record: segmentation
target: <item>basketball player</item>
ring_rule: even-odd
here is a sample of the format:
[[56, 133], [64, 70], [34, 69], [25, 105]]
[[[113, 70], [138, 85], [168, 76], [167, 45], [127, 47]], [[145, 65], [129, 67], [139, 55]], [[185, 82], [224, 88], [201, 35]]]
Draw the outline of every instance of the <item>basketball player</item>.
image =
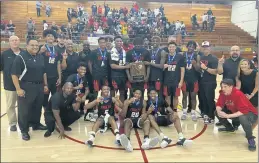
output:
[[[163, 93], [165, 97], [165, 99], [169, 106], [173, 108], [173, 110], [177, 110], [178, 100], [178, 96], [180, 96], [180, 89], [182, 86], [184, 81], [185, 67], [184, 59], [183, 55], [180, 54], [176, 52], [176, 50], [177, 44], [174, 42], [170, 42], [168, 45], [169, 54], [164, 58], [161, 61], [162, 64], [164, 64], [164, 86]], [[173, 100], [173, 104], [172, 102]]]
[[[101, 97], [97, 97], [97, 99], [85, 105], [85, 109], [89, 109], [97, 106], [98, 110], [98, 117], [92, 128], [92, 131], [89, 132], [89, 138], [86, 142], [87, 145], [93, 146], [96, 135], [96, 132], [100, 129], [98, 128], [103, 128], [106, 132], [108, 125], [110, 125], [114, 132], [116, 137], [116, 141], [119, 145], [120, 143], [120, 137], [118, 128], [114, 118], [115, 112], [115, 105], [119, 108], [123, 108], [123, 104], [118, 98], [112, 97], [111, 98], [110, 92], [110, 88], [107, 86], [103, 86], [101, 92]], [[120, 114], [121, 110], [121, 109], [119, 111]]]
[[231, 119], [235, 121], [239, 120], [245, 132], [247, 140], [248, 140], [248, 148], [251, 152], [256, 150], [256, 145], [255, 138], [253, 135], [253, 129], [257, 126], [258, 122], [258, 111], [251, 103], [245, 95], [239, 90], [234, 87], [234, 83], [232, 79], [224, 79], [221, 83], [221, 89], [219, 97], [216, 105], [216, 109], [215, 114], [219, 120], [225, 127], [226, 128], [221, 128], [217, 129], [221, 132], [224, 131], [230, 132], [234, 132], [235, 130], [234, 128], [228, 120], [229, 119]]
[[198, 77], [197, 72], [199, 69], [197, 62], [201, 61], [200, 60], [200, 58], [194, 50], [196, 49], [196, 42], [192, 41], [190, 41], [187, 43], [187, 47], [188, 51], [183, 54], [186, 66], [185, 69], [185, 73], [184, 82], [182, 87], [183, 99], [182, 97], [183, 110], [183, 114], [181, 117], [182, 121], [183, 120], [187, 119], [187, 105], [188, 107], [187, 101], [187, 97], [190, 96], [191, 96], [191, 103], [190, 101], [192, 110], [191, 111], [191, 116], [193, 121], [197, 121], [197, 117], [195, 113], [196, 105], [196, 97], [198, 90]]
[[49, 90], [51, 91], [49, 92], [44, 95], [44, 99], [43, 106], [45, 110], [48, 103], [49, 97], [49, 93], [51, 92], [52, 96], [57, 90], [57, 85], [58, 87], [61, 83], [61, 66], [60, 64], [61, 56], [58, 52], [56, 46], [54, 46], [55, 39], [57, 38], [57, 35], [55, 31], [50, 29], [48, 29], [43, 31], [43, 37], [45, 38], [46, 42], [45, 44], [40, 47], [40, 49], [39, 54], [43, 55], [44, 59], [44, 63], [46, 67], [47, 81]]
[[[124, 96], [126, 85], [127, 78], [126, 73], [126, 69], [130, 68], [130, 64], [127, 64], [126, 66], [126, 53], [124, 49], [122, 47], [122, 40], [121, 36], [117, 36], [114, 38], [115, 44], [115, 48], [114, 46], [111, 50], [111, 54], [109, 60], [111, 68], [111, 73], [112, 83], [113, 87], [116, 92], [119, 91], [120, 95], [120, 99], [123, 103], [124, 101]], [[112, 94], [113, 96], [116, 94]]]
[[174, 123], [174, 125], [177, 131], [179, 139], [178, 138], [177, 145], [187, 145], [192, 142], [192, 140], [188, 140], [183, 136], [180, 119], [178, 116], [177, 112], [174, 112], [167, 104], [162, 98], [158, 97], [158, 96], [157, 92], [153, 89], [154, 90], [150, 90], [146, 108], [147, 110], [148, 118], [150, 121], [151, 125], [161, 137], [162, 140], [160, 145], [162, 149], [163, 148], [164, 148], [173, 141], [163, 134], [159, 126], [168, 126]]
[[[127, 52], [126, 57], [126, 63], [134, 63], [147, 61], [150, 62], [150, 55], [148, 51], [146, 49], [142, 48], [143, 46], [143, 39], [139, 37], [136, 37], [133, 42], [134, 46], [135, 47], [131, 50]], [[150, 72], [150, 66], [147, 66], [146, 72], [146, 76], [144, 80], [145, 81], [138, 82], [133, 80], [133, 78], [130, 74], [129, 69], [126, 69], [127, 76], [133, 90], [134, 89], [139, 89], [143, 93], [142, 96], [143, 98], [145, 83], [147, 83], [149, 78]]]
[[146, 101], [142, 99], [142, 94], [141, 90], [137, 89], [133, 92], [133, 97], [128, 100], [125, 101], [121, 115], [125, 115], [124, 129], [124, 133], [126, 134], [122, 134], [120, 137], [121, 144], [127, 151], [132, 152], [133, 148], [130, 142], [130, 137], [131, 129], [134, 128], [143, 128], [144, 134], [144, 141], [141, 147], [143, 149], [149, 149], [153, 147], [159, 142], [159, 138], [157, 137], [156, 137], [152, 139], [149, 138], [150, 126], [150, 122], [147, 117], [146, 108]]
[[163, 65], [160, 64], [161, 60], [161, 59], [166, 53], [163, 49], [159, 48], [161, 40], [161, 38], [157, 36], [153, 36], [151, 40], [152, 40], [152, 50], [150, 50], [151, 58], [151, 62], [144, 61], [145, 65], [149, 65], [150, 67], [150, 73], [149, 82], [148, 87], [149, 85], [149, 90], [154, 89], [159, 92], [159, 96], [163, 97], [162, 96], [163, 74]]
[[104, 37], [100, 37], [98, 40], [99, 46], [97, 49], [92, 51], [91, 53], [89, 65], [89, 69], [92, 75], [93, 79], [94, 90], [96, 95], [97, 95], [97, 93], [100, 89], [103, 86], [107, 86], [109, 85], [108, 80], [108, 74], [110, 66], [108, 60], [110, 53], [107, 52], [106, 47], [106, 41]]

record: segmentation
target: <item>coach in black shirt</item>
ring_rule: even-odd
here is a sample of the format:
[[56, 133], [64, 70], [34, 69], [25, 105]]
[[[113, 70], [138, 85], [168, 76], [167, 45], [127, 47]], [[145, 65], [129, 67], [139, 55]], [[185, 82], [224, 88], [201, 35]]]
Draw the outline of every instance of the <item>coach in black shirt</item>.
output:
[[28, 135], [29, 129], [29, 119], [34, 123], [33, 129], [36, 130], [38, 129], [43, 130], [47, 128], [40, 123], [41, 112], [44, 96], [44, 92], [48, 92], [47, 82], [47, 78], [45, 70], [44, 60], [43, 56], [38, 54], [39, 46], [38, 41], [34, 39], [29, 39], [27, 43], [27, 50], [16, 57], [13, 63], [12, 68], [11, 75], [12, 73], [12, 79], [16, 89], [18, 96], [18, 121], [19, 127], [21, 131], [23, 140], [29, 140], [30, 138], [29, 133]]
[[73, 91], [73, 84], [69, 82], [65, 83], [62, 89], [62, 92], [56, 92], [51, 98], [44, 114], [45, 115], [45, 119], [47, 126], [48, 129], [44, 135], [44, 137], [49, 137], [54, 130], [55, 128], [55, 122], [56, 122], [60, 132], [59, 138], [65, 138], [64, 131], [71, 131], [72, 129], [68, 126], [70, 125], [80, 118], [80, 115], [78, 111], [79, 108], [81, 103], [81, 99], [80, 96], [77, 96], [72, 93]]
[[9, 39], [10, 49], [7, 50], [2, 53], [1, 58], [0, 70], [3, 71], [3, 76], [4, 86], [6, 98], [6, 110], [11, 131], [15, 131], [17, 130], [16, 123], [17, 125], [17, 120], [15, 107], [17, 100], [17, 95], [16, 90], [11, 77], [11, 68], [13, 64], [13, 62], [16, 56], [23, 52], [23, 50], [19, 48], [20, 41], [18, 37], [16, 36], [11, 36]]
[[218, 64], [218, 60], [215, 56], [210, 53], [210, 44], [207, 40], [202, 43], [202, 47], [204, 54], [204, 55], [200, 57], [200, 74], [201, 76], [199, 86], [201, 99], [200, 100], [202, 109], [204, 113], [204, 123], [206, 124], [210, 123], [214, 123], [214, 112], [216, 108], [214, 98], [215, 100], [215, 91], [217, 84], [216, 80]]

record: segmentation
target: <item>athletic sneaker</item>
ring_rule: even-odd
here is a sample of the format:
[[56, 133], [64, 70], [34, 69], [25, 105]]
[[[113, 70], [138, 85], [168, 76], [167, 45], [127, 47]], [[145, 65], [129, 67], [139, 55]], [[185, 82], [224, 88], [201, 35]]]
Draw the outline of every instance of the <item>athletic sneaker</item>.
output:
[[90, 112], [88, 113], [87, 114], [84, 118], [84, 121], [90, 121], [92, 119], [93, 115], [94, 114]]
[[130, 142], [130, 141], [125, 134], [122, 134], [120, 137], [120, 142], [122, 146], [123, 147], [124, 147], [126, 151], [131, 152], [133, 151], [133, 148]]
[[95, 139], [94, 132], [90, 131], [92, 132], [89, 132], [89, 139], [84, 143], [87, 144], [92, 147], [93, 145], [93, 143]]
[[194, 142], [191, 140], [189, 140], [185, 138], [181, 139], [180, 138], [176, 144], [182, 146], [189, 146]]
[[163, 138], [161, 144], [160, 143], [161, 148], [164, 148], [168, 146], [172, 141], [170, 138]]
[[193, 121], [197, 121], [197, 117], [195, 113], [191, 113], [191, 116]]
[[184, 111], [181, 117], [181, 120], [186, 120], [187, 118], [187, 112]]
[[160, 140], [159, 141], [159, 137], [156, 137], [151, 139], [149, 138], [144, 139], [144, 141], [141, 147], [143, 149], [149, 149], [156, 146], [158, 144]]
[[119, 145], [121, 145], [120, 140], [120, 135], [118, 134], [116, 134], [116, 143]]
[[248, 140], [248, 149], [251, 151], [255, 151], [256, 149], [256, 144], [254, 138], [252, 138]]
[[210, 123], [209, 119], [210, 118], [206, 115], [205, 114], [203, 120], [204, 118], [204, 124], [209, 124]]

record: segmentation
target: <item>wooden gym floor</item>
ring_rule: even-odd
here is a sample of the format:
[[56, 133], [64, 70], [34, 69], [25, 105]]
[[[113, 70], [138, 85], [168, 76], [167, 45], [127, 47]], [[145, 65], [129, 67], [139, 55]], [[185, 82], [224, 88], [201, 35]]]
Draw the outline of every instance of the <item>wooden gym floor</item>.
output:
[[[140, 150], [141, 143], [143, 140], [143, 132], [140, 130], [132, 130], [131, 139], [134, 149], [133, 153], [129, 153], [119, 147], [115, 144], [115, 138], [110, 130], [103, 134], [98, 133], [95, 141], [96, 147], [90, 148], [83, 143], [88, 137], [87, 133], [91, 130], [93, 123], [84, 121], [83, 118], [71, 125], [72, 131], [70, 132], [66, 132], [67, 138], [62, 140], [58, 139], [59, 132], [55, 131], [50, 138], [44, 138], [45, 131], [32, 131], [30, 127], [31, 141], [22, 141], [20, 132], [10, 132], [5, 107], [5, 95], [2, 80], [1, 82], [1, 162], [257, 162], [258, 158], [258, 151], [254, 152], [247, 151], [247, 141], [241, 126], [236, 133], [218, 133], [216, 125], [204, 125], [201, 118], [197, 122], [193, 122], [190, 118], [182, 123], [183, 132], [186, 138], [191, 138], [194, 140], [194, 144], [189, 147], [181, 147], [173, 145], [177, 139], [177, 132], [173, 126], [162, 128], [162, 131], [168, 136], [173, 139], [173, 144], [164, 149], [157, 148], [149, 150]], [[152, 128], [150, 137], [153, 137], [157, 135]], [[253, 134], [258, 138], [258, 131], [256, 128]], [[216, 91], [216, 99], [218, 96], [219, 85]], [[221, 76], [218, 76], [218, 82], [221, 82]], [[41, 121], [44, 125], [43, 115]], [[181, 110], [177, 113], [181, 116]]]

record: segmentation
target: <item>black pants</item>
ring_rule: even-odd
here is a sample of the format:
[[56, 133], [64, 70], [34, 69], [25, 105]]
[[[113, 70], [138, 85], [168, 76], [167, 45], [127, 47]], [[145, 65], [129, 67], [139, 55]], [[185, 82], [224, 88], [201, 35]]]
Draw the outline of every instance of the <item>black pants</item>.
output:
[[37, 8], [37, 16], [40, 16], [40, 8]]
[[49, 92], [48, 94], [44, 94], [44, 98], [43, 107], [46, 107], [48, 105], [49, 95], [51, 92], [51, 95], [55, 95], [53, 94], [56, 93], [57, 89], [56, 82], [57, 82], [57, 78], [49, 78], [47, 79]]
[[205, 22], [202, 22], [202, 30], [207, 30], [207, 21], [203, 21]]
[[[80, 113], [71, 109], [72, 110], [66, 110], [66, 112], [60, 113], [60, 117], [63, 125], [65, 127], [71, 126], [70, 125], [80, 118]], [[52, 111], [46, 111], [44, 114], [45, 120], [48, 130], [48, 131], [53, 132], [55, 128], [55, 123], [56, 121]], [[63, 111], [66, 109], [62, 109]]]
[[20, 84], [21, 90], [22, 88], [25, 92], [25, 97], [18, 97], [18, 121], [19, 127], [22, 133], [27, 133], [29, 130], [29, 122], [35, 125], [36, 125], [40, 124], [40, 120], [42, 107], [44, 97], [43, 90], [43, 84], [34, 84], [22, 82]]
[[[249, 112], [248, 114], [242, 115], [238, 117], [232, 119], [232, 123], [237, 123], [237, 122], [241, 124], [246, 134], [246, 138], [249, 139], [254, 138], [252, 131], [252, 125], [257, 121], [258, 117], [258, 115], [253, 114], [255, 113]], [[223, 125], [228, 129], [233, 129], [233, 127], [230, 123], [226, 118], [220, 118], [217, 113], [217, 111], [215, 111], [215, 114], [216, 116]], [[231, 113], [230, 111], [226, 112], [226, 109], [221, 110], [227, 113], [228, 113], [230, 112], [231, 115]]]
[[215, 100], [215, 95], [216, 83], [200, 83], [200, 89], [199, 87], [200, 93], [200, 105], [202, 112], [203, 110], [204, 115], [207, 115], [209, 118], [214, 119], [215, 117], [214, 113], [216, 109], [215, 103], [214, 98]]
[[[215, 115], [219, 120], [219, 122], [223, 124], [226, 128], [231, 129], [234, 127], [237, 127], [241, 124], [240, 123], [238, 116], [237, 118], [232, 118], [232, 126], [229, 121], [226, 120], [228, 119], [221, 118], [217, 115], [217, 111], [215, 111]], [[225, 107], [221, 110], [224, 112], [228, 114], [232, 114], [232, 112]]]

